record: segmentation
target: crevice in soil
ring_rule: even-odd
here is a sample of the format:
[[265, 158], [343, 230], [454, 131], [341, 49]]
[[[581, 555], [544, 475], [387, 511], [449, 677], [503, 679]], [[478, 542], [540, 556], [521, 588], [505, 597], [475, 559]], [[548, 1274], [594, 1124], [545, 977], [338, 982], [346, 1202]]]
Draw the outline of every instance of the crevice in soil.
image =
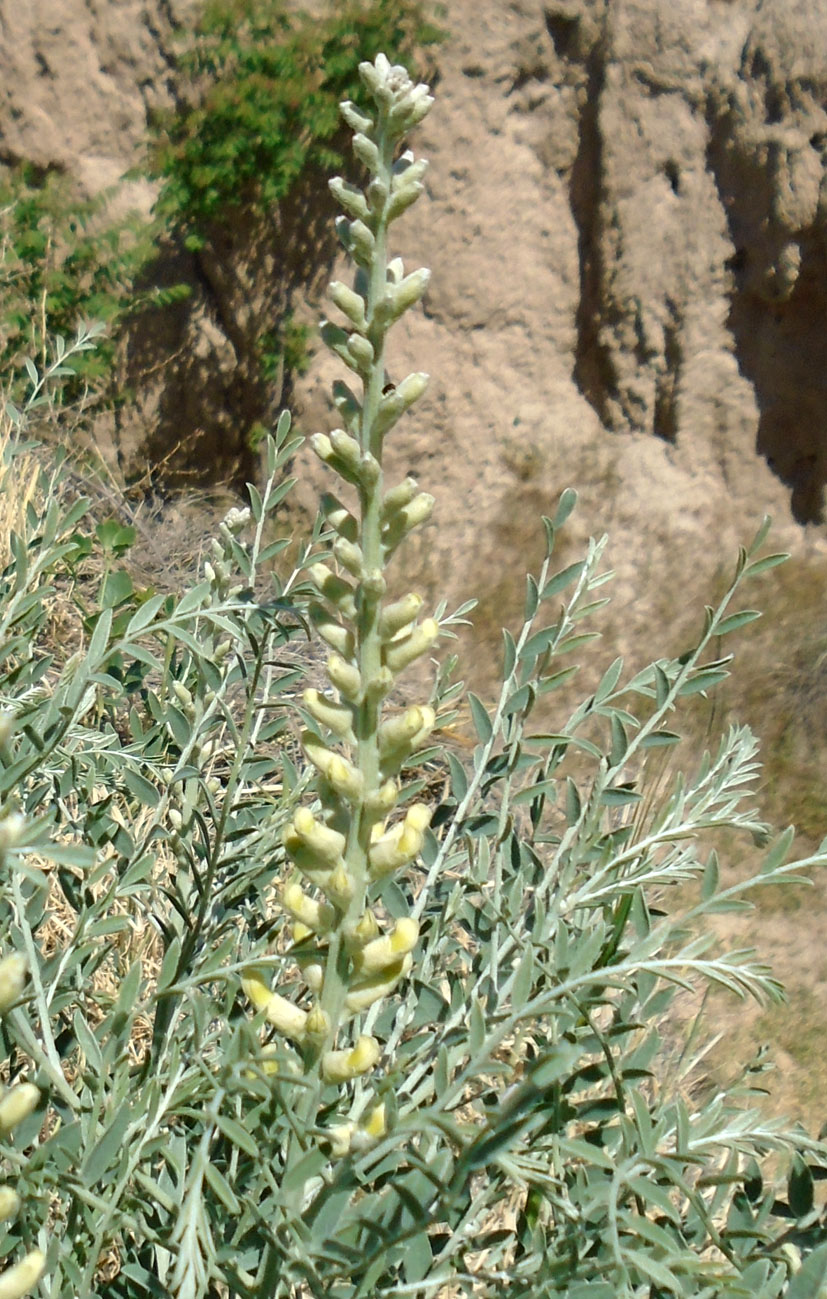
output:
[[[815, 228], [790, 233], [773, 221], [774, 175], [768, 172], [767, 151], [748, 150], [737, 138], [737, 125], [730, 105], [710, 106], [707, 164], [715, 181], [735, 251], [726, 266], [732, 277], [728, 323], [740, 371], [752, 386], [760, 413], [755, 448], [790, 491], [793, 516], [801, 525], [824, 522], [824, 490], [827, 483], [827, 316], [827, 257], [823, 230]], [[774, 122], [779, 102], [767, 103], [767, 122]], [[784, 281], [784, 266], [795, 268]]]

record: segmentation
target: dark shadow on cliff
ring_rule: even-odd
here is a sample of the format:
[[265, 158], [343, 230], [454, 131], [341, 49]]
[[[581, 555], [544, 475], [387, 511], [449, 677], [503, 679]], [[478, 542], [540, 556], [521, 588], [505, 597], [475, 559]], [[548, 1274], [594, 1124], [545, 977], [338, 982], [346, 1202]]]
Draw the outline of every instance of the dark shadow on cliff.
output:
[[753, 387], [759, 412], [756, 448], [782, 482], [791, 489], [791, 511], [800, 524], [824, 522], [824, 490], [827, 478], [827, 253], [824, 231], [814, 228], [793, 233], [779, 225], [774, 217], [776, 179], [772, 148], [748, 150], [741, 142], [730, 112], [712, 119], [708, 163], [717, 185], [735, 251], [727, 264], [733, 280], [728, 321], [740, 370]]
[[141, 289], [187, 287], [187, 296], [142, 311], [129, 325], [125, 345], [125, 384], [139, 399], [121, 430], [121, 453], [126, 471], [141, 475], [148, 467], [153, 478], [168, 486], [225, 484], [238, 487], [257, 478], [256, 431], [274, 426], [279, 410], [291, 402], [290, 366], [274, 364], [273, 357], [295, 304], [314, 294], [329, 275], [337, 252], [332, 222], [336, 209], [323, 174], [309, 172], [265, 223], [242, 203], [212, 228], [203, 248], [191, 253], [181, 241], [168, 241], [146, 271]]

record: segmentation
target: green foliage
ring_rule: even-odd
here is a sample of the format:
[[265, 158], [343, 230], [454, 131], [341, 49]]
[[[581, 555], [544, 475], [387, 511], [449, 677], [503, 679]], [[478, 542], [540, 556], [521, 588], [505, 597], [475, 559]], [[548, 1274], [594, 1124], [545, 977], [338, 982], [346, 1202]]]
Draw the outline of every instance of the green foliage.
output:
[[154, 227], [137, 217], [113, 221], [105, 213], [106, 197], [82, 200], [66, 176], [25, 165], [7, 173], [0, 189], [0, 341], [0, 363], [4, 376], [11, 376], [24, 354], [43, 355], [49, 336], [72, 337], [79, 321], [95, 321], [106, 327], [95, 348], [76, 355], [72, 373], [61, 386], [62, 401], [74, 401], [90, 386], [100, 396], [112, 377], [117, 345], [117, 325], [141, 303], [134, 286], [137, 275], [153, 252]]
[[159, 113], [154, 123], [155, 138], [150, 154], [150, 172], [163, 182], [157, 211], [196, 248], [202, 244], [213, 222], [241, 204], [264, 215], [288, 196], [308, 169], [328, 171], [343, 166], [338, 105], [343, 97], [365, 103], [357, 64], [384, 49], [404, 61], [413, 62], [419, 49], [433, 44], [442, 37], [422, 0], [347, 0], [346, 4], [328, 3], [321, 17], [297, 13], [280, 0], [210, 0], [187, 40], [178, 64], [191, 96], [181, 109]]

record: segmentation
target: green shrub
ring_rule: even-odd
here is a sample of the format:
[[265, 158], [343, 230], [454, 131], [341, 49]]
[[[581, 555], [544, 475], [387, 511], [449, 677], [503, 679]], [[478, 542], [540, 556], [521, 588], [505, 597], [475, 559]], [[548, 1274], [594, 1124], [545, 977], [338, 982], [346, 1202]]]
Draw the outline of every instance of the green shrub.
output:
[[[7, 720], [0, 745], [0, 826], [8, 828], [0, 908], [0, 952], [27, 956], [32, 990], [2, 1022], [11, 1075], [27, 1070], [42, 1099], [3, 1153], [28, 1212], [0, 1230], [0, 1256], [43, 1250], [46, 1295], [117, 1299], [342, 1299], [410, 1295], [567, 1296], [571, 1299], [816, 1295], [827, 1278], [824, 1214], [814, 1189], [827, 1170], [827, 1146], [757, 1110], [748, 1066], [741, 1086], [702, 1096], [702, 1019], [678, 1047], [660, 1034], [677, 990], [720, 986], [739, 996], [776, 1001], [782, 990], [752, 949], [718, 950], [713, 917], [749, 908], [751, 895], [827, 863], [827, 842], [805, 862], [787, 862], [792, 832], [773, 841], [753, 809], [756, 743], [742, 727], [667, 784], [649, 779], [645, 759], [675, 746], [677, 707], [721, 683], [729, 665], [713, 647], [757, 616], [738, 606], [741, 588], [781, 559], [761, 553], [767, 526], [739, 556], [731, 583], [690, 650], [626, 677], [620, 659], [608, 666], [596, 690], [552, 731], [534, 726], [533, 709], [574, 673], [572, 659], [596, 634], [583, 629], [605, 603], [604, 537], [556, 573], [554, 546], [576, 500], [569, 490], [543, 524], [547, 558], [526, 586], [524, 629], [504, 636], [502, 689], [492, 709], [468, 695], [478, 743], [465, 763], [442, 741], [462, 689], [443, 663], [428, 701], [397, 708], [391, 690], [468, 611], [423, 617], [419, 596], [385, 599], [385, 572], [394, 553], [435, 504], [413, 479], [384, 483], [383, 440], [428, 384], [421, 373], [385, 386], [388, 329], [427, 290], [428, 274], [389, 256], [389, 226], [420, 193], [424, 166], [399, 146], [432, 101], [381, 55], [359, 69], [374, 109], [342, 108], [370, 182], [364, 191], [335, 179], [340, 237], [356, 263], [355, 284], [330, 287], [346, 326], [325, 322], [321, 336], [357, 379], [333, 393], [344, 427], [314, 438], [314, 450], [342, 481], [290, 577], [280, 584], [269, 568], [288, 542], [267, 540], [297, 444], [285, 413], [265, 447], [266, 481], [220, 524], [200, 574], [180, 596], [136, 588], [128, 572], [130, 532], [68, 496], [60, 465], [25, 484], [0, 581], [0, 696]], [[754, 876], [727, 883], [718, 855], [734, 833], [751, 839], [758, 861]], [[323, 671], [303, 646], [312, 628], [328, 653]], [[773, 1180], [765, 1155], [785, 1164], [786, 1186]], [[26, 406], [13, 413], [18, 439], [25, 433]], [[9, 444], [10, 466], [27, 451]], [[30, 402], [44, 389], [35, 371]]]
[[286, 198], [309, 169], [326, 172], [343, 166], [338, 105], [342, 98], [366, 99], [358, 75], [359, 62], [385, 49], [410, 62], [421, 48], [434, 44], [442, 35], [421, 0], [347, 0], [346, 4], [328, 3], [322, 16], [297, 13], [281, 0], [209, 0], [194, 28], [180, 34], [187, 43], [180, 56], [179, 69], [190, 100], [177, 109], [158, 113], [153, 124], [154, 139], [150, 153], [150, 174], [162, 181], [158, 209], [171, 228], [184, 234], [192, 247], [201, 247], [213, 223], [241, 205], [266, 217], [273, 207]]
[[8, 173], [0, 186], [0, 367], [8, 380], [24, 355], [35, 354], [43, 364], [50, 336], [73, 337], [78, 321], [95, 321], [107, 327], [95, 348], [75, 354], [71, 375], [66, 375], [59, 391], [63, 402], [77, 401], [90, 388], [99, 399], [118, 400], [112, 390], [119, 324], [146, 299], [135, 288], [136, 278], [153, 253], [154, 226], [136, 216], [114, 221], [105, 213], [106, 196], [93, 200], [81, 200], [67, 176], [24, 165]]

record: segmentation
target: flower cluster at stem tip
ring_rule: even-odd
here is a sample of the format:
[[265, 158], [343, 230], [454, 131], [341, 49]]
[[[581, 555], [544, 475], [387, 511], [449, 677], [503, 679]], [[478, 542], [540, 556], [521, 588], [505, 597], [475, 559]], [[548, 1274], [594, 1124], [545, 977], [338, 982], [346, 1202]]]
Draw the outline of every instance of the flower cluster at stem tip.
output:
[[[315, 1073], [323, 1084], [343, 1084], [374, 1069], [382, 1056], [378, 1041], [365, 1033], [343, 1046], [338, 1039], [346, 1023], [392, 993], [410, 971], [420, 930], [414, 917], [404, 915], [385, 928], [369, 900], [369, 888], [415, 862], [422, 849], [431, 809], [408, 796], [401, 772], [435, 729], [434, 708], [418, 704], [388, 715], [383, 706], [401, 671], [434, 648], [440, 632], [436, 619], [421, 616], [423, 601], [417, 593], [386, 601], [385, 568], [402, 540], [430, 517], [435, 501], [410, 477], [384, 490], [383, 438], [427, 389], [428, 375], [413, 372], [396, 385], [385, 385], [385, 345], [390, 326], [423, 297], [431, 273], [424, 267], [406, 275], [400, 257], [388, 257], [388, 227], [419, 197], [427, 164], [399, 146], [405, 136], [427, 114], [433, 102], [426, 85], [412, 83], [405, 69], [380, 54], [373, 63], [361, 63], [359, 73], [377, 108], [371, 117], [344, 101], [340, 111], [353, 133], [353, 150], [370, 178], [363, 189], [335, 177], [329, 187], [346, 214], [337, 220], [338, 235], [356, 267], [353, 287], [337, 281], [330, 285], [330, 297], [346, 324], [322, 321], [321, 338], [359, 380], [358, 393], [339, 380], [332, 391], [343, 426], [310, 439], [315, 453], [343, 482], [353, 508], [332, 493], [323, 495], [322, 506], [332, 541], [329, 555], [309, 570], [320, 594], [310, 611], [317, 634], [328, 647], [327, 670], [331, 691], [305, 690], [303, 702], [309, 725], [302, 735], [304, 754], [316, 772], [317, 807], [298, 809], [286, 831], [283, 844], [295, 871], [282, 890], [281, 902], [292, 923], [293, 950], [308, 992], [308, 1010], [273, 989], [266, 966], [249, 967], [243, 974], [244, 991], [269, 1024], [295, 1045], [305, 1074]], [[335, 1154], [377, 1139], [384, 1130], [384, 1108], [377, 1104], [361, 1125], [350, 1123], [328, 1131]]]

